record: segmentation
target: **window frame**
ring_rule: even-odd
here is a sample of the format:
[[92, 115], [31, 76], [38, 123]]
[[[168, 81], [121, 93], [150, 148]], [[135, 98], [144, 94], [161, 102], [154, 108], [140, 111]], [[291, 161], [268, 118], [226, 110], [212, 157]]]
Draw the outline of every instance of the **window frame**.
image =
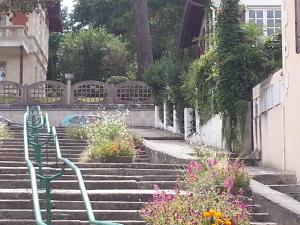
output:
[[[252, 6], [254, 7], [250, 6], [252, 7], [246, 7], [246, 18], [245, 16], [246, 23], [249, 23], [250, 19], [251, 21], [250, 15], [250, 11], [252, 10], [256, 11], [260, 10], [263, 11], [263, 27], [264, 35], [268, 37], [273, 36], [271, 35], [268, 35], [268, 11], [272, 10], [274, 14], [273, 21], [274, 19], [274, 26], [271, 28], [273, 28], [275, 32], [273, 35], [275, 34], [276, 34], [276, 29], [277, 29], [275, 25], [276, 21], [276, 15], [275, 11], [280, 11], [281, 13], [281, 19], [280, 17], [281, 24], [280, 28], [282, 29], [282, 11], [281, 6], [273, 6], [265, 7], [267, 6], [262, 7], [258, 7]], [[257, 20], [256, 16], [255, 15], [255, 20]]]
[[[4, 76], [0, 76], [0, 81], [6, 81], [7, 77], [7, 62], [4, 62], [0, 61], [0, 69], [3, 65], [4, 69], [4, 75], [6, 76], [2, 77]], [[0, 74], [1, 75], [2, 75], [1, 71]]]

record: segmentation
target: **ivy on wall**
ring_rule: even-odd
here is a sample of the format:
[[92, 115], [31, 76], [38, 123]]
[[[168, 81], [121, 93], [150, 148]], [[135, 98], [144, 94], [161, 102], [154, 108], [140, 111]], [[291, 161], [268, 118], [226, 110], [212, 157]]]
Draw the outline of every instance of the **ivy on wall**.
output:
[[253, 24], [246, 24], [241, 21], [241, 8], [239, 0], [222, 0], [220, 7], [216, 12], [216, 20], [213, 28], [210, 22], [210, 33], [204, 38], [208, 39], [210, 49], [204, 55], [190, 63], [185, 63], [188, 61], [181, 61], [173, 55], [167, 55], [153, 65], [145, 74], [145, 79], [153, 89], [156, 97], [156, 103], [162, 105], [163, 99], [167, 99], [174, 104], [177, 111], [182, 112], [184, 107], [197, 107], [201, 125], [205, 124], [214, 115], [220, 113], [223, 117], [223, 135], [230, 150], [238, 150], [242, 139], [246, 114], [248, 109], [248, 105], [252, 98], [252, 88], [282, 66], [281, 45], [281, 34], [270, 38], [263, 37], [263, 33], [262, 29]]

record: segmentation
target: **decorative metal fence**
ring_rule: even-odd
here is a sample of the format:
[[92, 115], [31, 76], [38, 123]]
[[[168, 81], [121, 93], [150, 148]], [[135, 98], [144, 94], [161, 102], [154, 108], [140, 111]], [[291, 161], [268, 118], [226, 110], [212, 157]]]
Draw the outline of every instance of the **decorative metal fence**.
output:
[[70, 86], [56, 81], [44, 81], [28, 85], [22, 85], [12, 82], [4, 81], [0, 81], [0, 104], [19, 105], [75, 105], [91, 105], [114, 104], [153, 104], [152, 90], [146, 83], [139, 81], [128, 81], [115, 85], [111, 85], [98, 81], [83, 81]]

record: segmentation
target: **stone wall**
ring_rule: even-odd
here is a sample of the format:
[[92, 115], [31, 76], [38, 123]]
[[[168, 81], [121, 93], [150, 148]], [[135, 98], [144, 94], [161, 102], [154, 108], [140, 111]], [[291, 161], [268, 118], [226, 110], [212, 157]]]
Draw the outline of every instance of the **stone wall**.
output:
[[[54, 126], [59, 126], [65, 116], [70, 115], [99, 115], [100, 117], [104, 116], [110, 116], [118, 114], [118, 113], [127, 114], [126, 118], [127, 118], [128, 125], [132, 126], [141, 127], [154, 127], [154, 109], [128, 110], [106, 110], [100, 109], [102, 110], [96, 110], [72, 109], [48, 109], [42, 108], [44, 112], [49, 114], [50, 124]], [[24, 110], [0, 110], [0, 116], [4, 117], [14, 122], [19, 123], [23, 123]]]

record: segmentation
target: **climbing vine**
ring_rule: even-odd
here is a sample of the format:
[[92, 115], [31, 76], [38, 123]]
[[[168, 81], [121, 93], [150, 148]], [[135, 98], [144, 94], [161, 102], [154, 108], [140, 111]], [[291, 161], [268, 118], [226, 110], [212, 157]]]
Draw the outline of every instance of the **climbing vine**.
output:
[[216, 83], [218, 74], [216, 62], [216, 57], [215, 50], [210, 50], [192, 63], [187, 73], [187, 76], [182, 89], [185, 93], [186, 98], [189, 102], [193, 106], [198, 109], [198, 113], [201, 125], [205, 124], [211, 117], [217, 113], [216, 94], [217, 88]]

